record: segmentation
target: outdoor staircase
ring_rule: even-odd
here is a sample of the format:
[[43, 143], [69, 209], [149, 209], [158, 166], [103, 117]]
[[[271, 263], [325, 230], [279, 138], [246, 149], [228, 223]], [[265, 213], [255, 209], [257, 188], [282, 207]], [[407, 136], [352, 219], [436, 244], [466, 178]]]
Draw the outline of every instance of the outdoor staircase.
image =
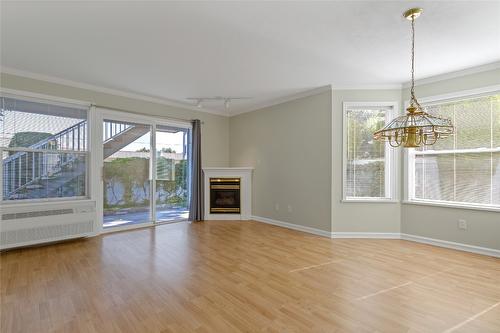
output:
[[[70, 127], [9, 156], [3, 160], [3, 187], [2, 191], [4, 200], [46, 198], [85, 195], [84, 191], [75, 190], [73, 185], [79, 183], [85, 184], [87, 146], [87, 121], [82, 121]], [[127, 124], [105, 121], [103, 134], [104, 138], [104, 158], [108, 157], [150, 131], [147, 126]]]
[[141, 125], [121, 124], [123, 123], [108, 122], [104, 121], [104, 136], [103, 155], [104, 159], [105, 159], [118, 151], [132, 142], [133, 142], [145, 134], [150, 130], [148, 126]]

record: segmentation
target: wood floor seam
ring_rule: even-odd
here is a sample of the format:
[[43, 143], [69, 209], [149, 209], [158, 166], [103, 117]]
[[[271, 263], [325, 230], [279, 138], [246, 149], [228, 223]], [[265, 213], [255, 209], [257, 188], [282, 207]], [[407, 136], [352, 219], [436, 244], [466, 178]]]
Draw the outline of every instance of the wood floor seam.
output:
[[492, 310], [498, 306], [500, 305], [500, 302], [498, 302], [480, 312], [472, 316], [460, 323], [443, 332], [444, 333], [451, 333], [462, 327], [468, 323], [469, 323], [475, 320], [481, 316]]

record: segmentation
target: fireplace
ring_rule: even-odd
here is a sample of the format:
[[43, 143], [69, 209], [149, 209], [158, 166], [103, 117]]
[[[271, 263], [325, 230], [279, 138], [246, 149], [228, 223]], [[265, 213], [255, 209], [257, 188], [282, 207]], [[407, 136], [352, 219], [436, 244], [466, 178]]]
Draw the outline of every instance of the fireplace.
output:
[[210, 214], [240, 214], [240, 188], [241, 178], [210, 178]]
[[252, 179], [253, 167], [203, 167], [204, 183], [204, 220], [250, 220], [252, 217]]

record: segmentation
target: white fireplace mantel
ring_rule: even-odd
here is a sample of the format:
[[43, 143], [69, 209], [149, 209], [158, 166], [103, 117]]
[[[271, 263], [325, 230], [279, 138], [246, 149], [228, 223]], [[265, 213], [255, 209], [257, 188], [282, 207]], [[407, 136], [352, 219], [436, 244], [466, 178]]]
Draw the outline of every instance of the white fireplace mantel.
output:
[[[203, 168], [204, 178], [204, 208], [205, 213], [204, 216], [205, 220], [248, 220], [251, 218], [252, 196], [252, 177], [253, 167], [208, 167]], [[222, 177], [241, 178], [240, 187], [240, 214], [210, 214], [210, 178], [224, 178]]]

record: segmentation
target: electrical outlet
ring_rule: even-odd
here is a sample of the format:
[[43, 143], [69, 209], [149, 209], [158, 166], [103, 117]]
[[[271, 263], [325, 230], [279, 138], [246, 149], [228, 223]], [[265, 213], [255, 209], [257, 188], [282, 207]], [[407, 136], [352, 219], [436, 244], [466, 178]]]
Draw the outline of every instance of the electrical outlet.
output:
[[288, 203], [287, 209], [290, 214], [292, 211], [292, 206], [289, 204]]
[[279, 207], [280, 208], [278, 203], [275, 203], [275, 211], [279, 211]]
[[467, 221], [463, 219], [459, 219], [458, 222], [458, 228], [464, 230], [468, 229], [467, 228]]

